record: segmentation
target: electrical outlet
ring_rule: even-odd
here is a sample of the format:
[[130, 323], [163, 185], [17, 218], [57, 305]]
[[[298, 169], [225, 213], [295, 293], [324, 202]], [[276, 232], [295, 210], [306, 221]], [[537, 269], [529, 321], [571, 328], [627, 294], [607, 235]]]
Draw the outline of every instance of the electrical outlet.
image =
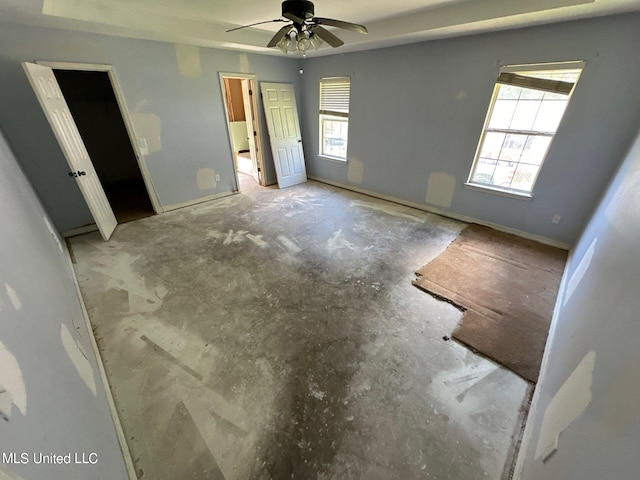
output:
[[220, 176], [219, 174], [215, 174], [215, 181], [218, 182], [220, 181]]
[[138, 138], [138, 142], [140, 150], [143, 155], [147, 155], [149, 153], [148, 150], [148, 145], [146, 139], [147, 138]]
[[558, 224], [560, 223], [561, 217], [560, 215], [555, 215], [552, 219], [552, 223], [554, 224]]

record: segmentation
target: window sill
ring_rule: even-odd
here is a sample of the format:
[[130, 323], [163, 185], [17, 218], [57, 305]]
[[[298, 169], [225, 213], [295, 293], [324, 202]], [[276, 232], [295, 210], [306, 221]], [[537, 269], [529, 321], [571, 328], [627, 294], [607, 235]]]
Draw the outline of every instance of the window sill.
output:
[[329, 155], [318, 154], [318, 157], [324, 159], [337, 162], [346, 163], [347, 163], [347, 159], [345, 157], [343, 160], [343, 158], [328, 156]]
[[465, 188], [482, 192], [526, 201], [530, 201], [533, 197], [533, 195], [528, 193], [511, 191], [485, 185], [476, 184], [467, 182], [464, 185]]

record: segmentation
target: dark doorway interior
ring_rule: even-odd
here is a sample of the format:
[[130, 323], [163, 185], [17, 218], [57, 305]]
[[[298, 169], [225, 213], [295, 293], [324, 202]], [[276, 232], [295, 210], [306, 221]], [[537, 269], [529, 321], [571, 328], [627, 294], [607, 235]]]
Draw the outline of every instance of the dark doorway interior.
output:
[[53, 70], [57, 79], [104, 190], [118, 222], [123, 223], [152, 215], [154, 211], [112, 87], [108, 74], [104, 72], [61, 70]]

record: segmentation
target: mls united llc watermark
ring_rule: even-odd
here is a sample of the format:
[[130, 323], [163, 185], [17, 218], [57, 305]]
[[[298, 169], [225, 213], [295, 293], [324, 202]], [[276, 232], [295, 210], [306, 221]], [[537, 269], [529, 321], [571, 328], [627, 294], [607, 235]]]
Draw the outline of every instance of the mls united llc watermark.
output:
[[98, 457], [97, 453], [87, 453], [71, 452], [63, 454], [34, 452], [30, 453], [24, 452], [2, 452], [2, 464], [32, 464], [55, 465], [83, 464], [88, 465], [94, 465], [98, 463]]

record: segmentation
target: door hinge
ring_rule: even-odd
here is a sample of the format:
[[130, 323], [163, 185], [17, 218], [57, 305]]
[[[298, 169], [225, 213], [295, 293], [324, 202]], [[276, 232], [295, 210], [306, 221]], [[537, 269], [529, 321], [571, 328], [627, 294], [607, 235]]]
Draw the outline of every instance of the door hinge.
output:
[[254, 129], [253, 134], [255, 136], [257, 136], [257, 133]]
[[253, 95], [253, 93], [251, 89], [248, 90], [249, 95]]
[[75, 172], [68, 172], [68, 175], [71, 177], [77, 177], [75, 178], [82, 176], [86, 176], [86, 172], [84, 171], [79, 171]]

